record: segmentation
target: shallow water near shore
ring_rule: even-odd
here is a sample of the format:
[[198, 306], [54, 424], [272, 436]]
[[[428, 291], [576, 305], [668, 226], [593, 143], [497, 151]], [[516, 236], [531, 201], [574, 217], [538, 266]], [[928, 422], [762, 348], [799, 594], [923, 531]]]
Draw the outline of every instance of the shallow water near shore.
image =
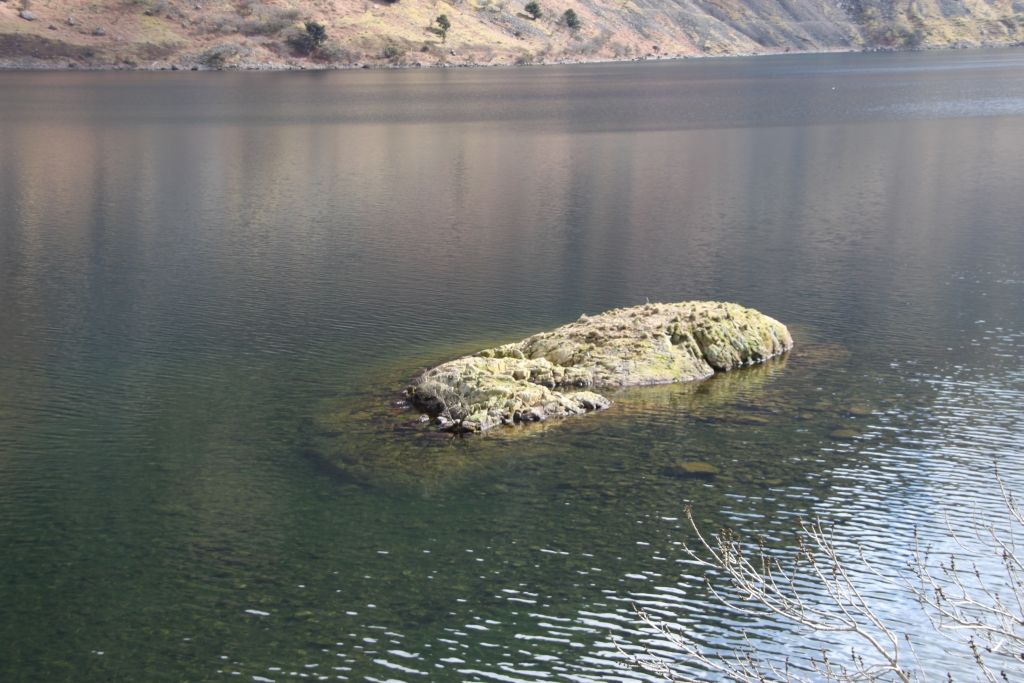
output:
[[[845, 547], [860, 543], [885, 573], [901, 570], [916, 526], [925, 542], [944, 547], [947, 527], [997, 513], [992, 461], [1011, 488], [1024, 488], [1024, 193], [1024, 51], [802, 56], [512, 70], [286, 74], [0, 73], [0, 629], [0, 680], [290, 680], [631, 680], [615, 645], [664, 647], [636, 622], [634, 603], [690, 631], [710, 648], [731, 646], [747, 628], [763, 653], [790, 654], [819, 646], [783, 623], [738, 619], [711, 601], [684, 552], [686, 503], [709, 530], [725, 525], [785, 546], [801, 517], [825, 516]], [[460, 439], [430, 432], [397, 403], [405, 382], [425, 367], [619, 305], [707, 298], [741, 302], [789, 324], [798, 346], [784, 358], [696, 384], [623, 390], [611, 410], [536, 428]], [[923, 615], [890, 590], [872, 596], [893, 622], [927, 630]], [[964, 666], [942, 641], [926, 641], [918, 651], [936, 673]], [[708, 462], [717, 477], [685, 477], [679, 463]]]

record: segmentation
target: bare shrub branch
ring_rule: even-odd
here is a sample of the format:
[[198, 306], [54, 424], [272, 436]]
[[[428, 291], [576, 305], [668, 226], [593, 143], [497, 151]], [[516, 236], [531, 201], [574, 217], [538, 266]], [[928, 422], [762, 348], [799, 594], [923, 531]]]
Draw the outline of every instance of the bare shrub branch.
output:
[[[839, 662], [827, 649], [771, 658], [759, 652], [744, 632], [741, 642], [725, 652], [707, 650], [685, 627], [656, 620], [634, 606], [644, 630], [660, 640], [659, 650], [615, 645], [630, 666], [670, 681], [701, 681], [688, 670], [741, 683], [824, 681], [933, 681], [936, 674], [926, 671], [912, 644], [942, 634], [960, 647], [948, 650], [953, 657], [959, 656], [973, 679], [1006, 682], [1024, 677], [1024, 562], [1019, 541], [1024, 533], [1024, 511], [996, 469], [995, 478], [1007, 514], [992, 520], [972, 516], [969, 537], [946, 520], [953, 551], [939, 556], [922, 546], [916, 533], [912, 560], [903, 575], [884, 575], [860, 549], [840, 551], [829, 527], [819, 521], [799, 523], [796, 547], [784, 552], [768, 548], [762, 540], [745, 541], [729, 528], [709, 536], [700, 529], [689, 507], [685, 514], [697, 541], [694, 547], [684, 546], [692, 564], [705, 570], [708, 593], [737, 615], [763, 618], [769, 615], [817, 637], [842, 634], [857, 643]], [[870, 594], [864, 591], [867, 586], [894, 591], [917, 601], [935, 633], [905, 633], [886, 622]], [[665, 657], [661, 644], [673, 654], [671, 660]], [[953, 682], [952, 672], [941, 677]]]

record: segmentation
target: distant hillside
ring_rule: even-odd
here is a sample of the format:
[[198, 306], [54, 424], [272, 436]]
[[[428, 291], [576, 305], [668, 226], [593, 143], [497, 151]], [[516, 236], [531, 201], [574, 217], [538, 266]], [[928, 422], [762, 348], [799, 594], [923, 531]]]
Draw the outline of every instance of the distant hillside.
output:
[[[269, 68], [374, 65], [505, 64], [775, 52], [997, 45], [1020, 44], [1024, 39], [1024, 0], [538, 0], [542, 15], [535, 20], [526, 13], [523, 0], [91, 0], [0, 0], [0, 66], [50, 66], [166, 68]], [[326, 29], [326, 41], [315, 48], [305, 35], [305, 20], [320, 22]], [[572, 8], [579, 20], [577, 29], [567, 25], [563, 12]], [[451, 25], [445, 37], [435, 19], [444, 13]]]

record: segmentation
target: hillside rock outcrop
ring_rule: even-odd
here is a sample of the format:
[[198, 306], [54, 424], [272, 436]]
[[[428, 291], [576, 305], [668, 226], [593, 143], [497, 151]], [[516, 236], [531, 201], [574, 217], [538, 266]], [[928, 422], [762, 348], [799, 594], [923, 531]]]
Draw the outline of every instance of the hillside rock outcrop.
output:
[[465, 432], [483, 431], [498, 425], [539, 421], [554, 417], [565, 417], [608, 408], [610, 401], [595, 390], [620, 387], [692, 381], [769, 359], [793, 348], [793, 339], [784, 324], [753, 309], [730, 303], [696, 301], [670, 304], [650, 304], [613, 310], [593, 316], [584, 315], [571, 324], [448, 362], [426, 371], [406, 391], [412, 404], [433, 417], [442, 430]]

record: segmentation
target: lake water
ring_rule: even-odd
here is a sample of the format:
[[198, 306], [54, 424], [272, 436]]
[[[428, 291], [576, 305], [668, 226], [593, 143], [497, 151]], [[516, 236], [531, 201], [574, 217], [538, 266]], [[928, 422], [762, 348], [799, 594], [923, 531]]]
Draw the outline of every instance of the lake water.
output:
[[[1012, 489], [1024, 483], [1024, 51], [804, 56], [517, 69], [295, 73], [2, 73], [0, 89], [0, 680], [240, 680], [579, 681], [634, 679], [615, 647], [663, 646], [634, 616], [634, 604], [689, 630], [710, 649], [735, 645], [744, 629], [766, 656], [816, 647], [813, 640], [777, 620], [742, 620], [714, 603], [683, 550], [687, 502], [707, 531], [727, 525], [785, 547], [800, 517], [831, 519], [840, 546], [861, 545], [883, 573], [901, 570], [916, 526], [926, 542], [945, 548], [947, 526], [998, 513], [992, 461]], [[798, 345], [785, 359], [694, 385], [622, 391], [611, 410], [539, 429], [460, 439], [430, 433], [396, 403], [403, 385], [425, 366], [617, 306], [706, 298], [752, 305], [790, 325]], [[926, 618], [901, 594], [877, 585], [871, 596], [887, 619], [928, 634]], [[936, 672], [962, 666], [948, 645], [927, 639], [918, 646]], [[711, 481], [671, 477], [673, 462], [708, 461], [722, 473]]]

